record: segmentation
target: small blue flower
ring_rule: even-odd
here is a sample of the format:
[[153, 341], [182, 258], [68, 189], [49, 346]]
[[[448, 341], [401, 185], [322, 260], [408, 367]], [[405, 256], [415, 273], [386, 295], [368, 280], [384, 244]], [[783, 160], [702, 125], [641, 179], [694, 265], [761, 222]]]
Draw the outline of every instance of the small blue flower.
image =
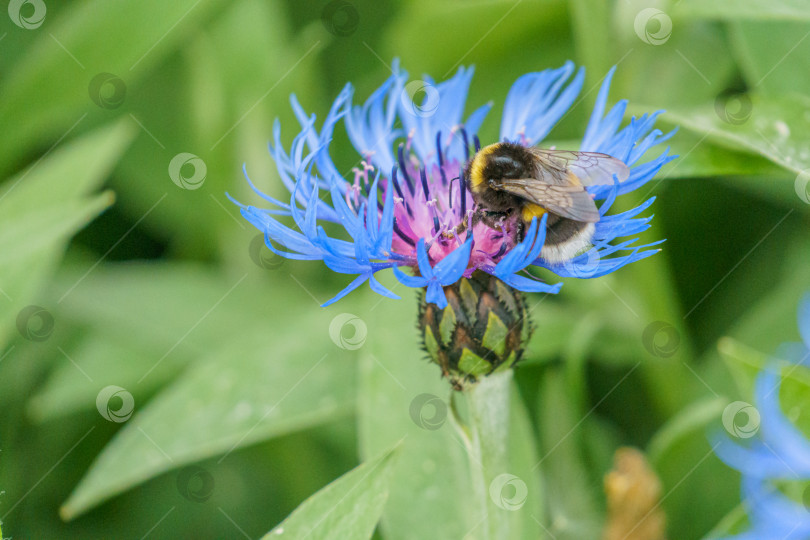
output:
[[810, 481], [810, 442], [797, 427], [792, 424], [782, 411], [779, 400], [781, 381], [781, 370], [785, 358], [793, 363], [790, 369], [802, 369], [801, 364], [805, 365], [810, 354], [810, 295], [805, 295], [799, 309], [799, 327], [804, 343], [792, 343], [781, 346], [778, 355], [783, 361], [772, 360], [756, 379], [754, 401], [761, 420], [757, 437], [744, 444], [735, 443], [727, 436], [716, 436], [715, 452], [726, 464], [742, 473], [741, 496], [747, 508], [751, 529], [744, 533], [731, 538], [738, 540], [797, 540], [810, 538], [810, 509], [784, 495], [774, 483], [783, 480]]
[[[395, 60], [392, 76], [361, 105], [352, 105], [353, 87], [347, 84], [333, 104], [319, 131], [315, 126], [315, 115], [307, 115], [294, 96], [290, 99], [301, 129], [287, 152], [283, 146], [277, 121], [270, 150], [283, 183], [290, 193], [289, 203], [266, 196], [248, 179], [253, 190], [273, 207], [266, 209], [240, 204], [242, 215], [264, 234], [268, 248], [286, 258], [323, 261], [332, 271], [356, 276], [328, 305], [368, 281], [373, 291], [391, 298], [399, 298], [374, 278], [377, 271], [393, 267], [398, 282], [413, 288], [427, 287], [427, 300], [441, 306], [447, 302], [442, 288], [479, 269], [522, 291], [558, 293], [560, 286], [543, 283], [528, 272], [529, 266], [544, 267], [563, 277], [598, 277], [659, 251], [649, 248], [661, 242], [637, 246], [635, 236], [648, 228], [651, 217], [637, 217], [653, 203], [652, 198], [629, 212], [606, 215], [617, 196], [636, 189], [652, 179], [664, 164], [675, 158], [667, 150], [641, 164], [644, 153], [673, 135], [652, 128], [658, 113], [634, 118], [621, 128], [627, 102], [621, 101], [604, 114], [613, 70], [606, 76], [579, 150], [608, 153], [628, 164], [631, 177], [620, 185], [587, 187], [595, 200], [602, 201], [590, 250], [564, 262], [547, 262], [540, 255], [545, 235], [545, 220], [534, 224], [521, 243], [482, 223], [470, 224], [476, 206], [464, 182], [463, 171], [473, 148], [480, 148], [477, 132], [492, 105], [482, 105], [465, 119], [463, 113], [474, 69], [461, 68], [453, 78], [437, 84], [429, 78], [410, 82]], [[583, 85], [584, 70], [569, 62], [560, 68], [523, 75], [511, 87], [503, 110], [500, 138], [531, 146], [540, 142], [573, 105]], [[360, 157], [350, 181], [343, 178], [328, 153], [335, 127], [341, 120]], [[338, 223], [346, 233], [339, 237], [330, 236], [323, 224]], [[425, 93], [423, 102], [415, 103], [410, 96]], [[418, 276], [408, 275], [401, 267], [410, 267]]]
[[450, 285], [461, 279], [467, 267], [473, 238], [470, 234], [460, 249], [456, 249], [434, 266], [431, 266], [425, 246], [425, 241], [422, 237], [417, 245], [417, 259], [420, 276], [409, 276], [405, 274], [395, 266], [394, 271], [399, 281], [408, 286], [416, 288], [427, 287], [426, 296], [427, 301], [437, 304], [442, 310], [448, 303], [441, 287]]

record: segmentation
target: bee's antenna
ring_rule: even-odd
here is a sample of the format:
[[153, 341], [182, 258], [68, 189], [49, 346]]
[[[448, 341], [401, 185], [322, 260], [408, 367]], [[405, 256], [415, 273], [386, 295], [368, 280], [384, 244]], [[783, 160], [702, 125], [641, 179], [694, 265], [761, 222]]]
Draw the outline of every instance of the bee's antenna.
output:
[[398, 160], [401, 170], [406, 181], [406, 184], [412, 196], [414, 194], [414, 187], [413, 182], [408, 173], [405, 163], [403, 151], [403, 144], [400, 144], [398, 148]]
[[440, 168], [443, 167], [444, 163], [443, 155], [441, 145], [441, 131], [438, 131], [436, 135], [436, 144], [438, 163]]

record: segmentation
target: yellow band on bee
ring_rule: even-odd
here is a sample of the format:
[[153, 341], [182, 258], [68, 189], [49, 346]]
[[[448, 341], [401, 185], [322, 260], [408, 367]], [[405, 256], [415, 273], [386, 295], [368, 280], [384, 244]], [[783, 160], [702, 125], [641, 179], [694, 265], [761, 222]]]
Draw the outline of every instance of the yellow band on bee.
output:
[[522, 216], [523, 220], [527, 222], [531, 222], [532, 218], [537, 217], [538, 221], [547, 211], [542, 207], [533, 203], [529, 203], [524, 205], [522, 209]]
[[493, 144], [480, 149], [474, 157], [470, 170], [470, 188], [475, 191], [480, 186], [485, 184], [484, 171], [486, 164], [486, 157], [492, 153], [500, 144]]

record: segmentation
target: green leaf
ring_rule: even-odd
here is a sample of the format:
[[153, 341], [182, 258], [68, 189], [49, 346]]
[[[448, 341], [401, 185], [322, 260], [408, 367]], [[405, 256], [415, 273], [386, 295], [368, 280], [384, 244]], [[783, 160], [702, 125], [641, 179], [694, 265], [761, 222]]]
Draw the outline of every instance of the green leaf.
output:
[[562, 371], [558, 368], [548, 368], [539, 388], [538, 413], [542, 457], [540, 463], [544, 475], [547, 492], [552, 495], [548, 500], [550, 524], [546, 526], [554, 537], [561, 540], [599, 537], [602, 520], [595, 498], [597, 491], [593, 489], [588, 471], [582, 459], [581, 448], [582, 433], [577, 430], [581, 417], [576, 404], [572, 403]]
[[[0, 92], [4, 97], [0, 106], [0, 117], [16, 128], [3, 130], [0, 141], [7, 157], [21, 153], [40, 136], [59, 136], [75, 127], [91, 112], [101, 114], [110, 112], [96, 105], [91, 98], [93, 79], [100, 74], [109, 73], [121, 80], [125, 88], [131, 92], [137, 82], [149, 68], [160, 60], [220, 4], [225, 4], [220, 0], [180, 0], [169, 3], [153, 0], [137, 2], [112, 3], [100, 0], [71, 4], [64, 15], [48, 22], [48, 30], [39, 33], [38, 41], [22, 55], [3, 83]], [[113, 90], [110, 82], [100, 90]], [[9, 165], [0, 161], [0, 170]]]
[[[478, 134], [482, 142], [497, 140], [500, 117], [498, 112], [511, 84], [522, 74], [557, 67], [574, 57], [574, 48], [570, 35], [567, 2], [556, 0], [528, 0], [520, 2], [468, 2], [457, 0], [446, 2], [420, 0], [403, 4], [383, 33], [377, 53], [386, 63], [397, 56], [414, 80], [426, 73], [440, 81], [452, 76], [460, 66], [475, 66], [476, 72], [465, 109], [470, 112], [487, 102], [494, 101], [494, 107]], [[359, 73], [368, 73], [367, 64], [363, 57], [347, 54], [345, 61]], [[428, 39], [413, 40], [413, 36], [435, 36], [442, 35], [442, 47]], [[379, 63], [380, 70], [373, 77], [388, 76], [388, 70]], [[569, 121], [579, 114], [568, 116]]]
[[[580, 427], [583, 431], [584, 460], [597, 477], [607, 471], [611, 470], [614, 466], [615, 456], [617, 449], [627, 444], [626, 437], [612, 419], [593, 415]], [[597, 489], [595, 483], [593, 489]]]
[[552, 274], [545, 280], [551, 283], [562, 281], [567, 294], [564, 301], [560, 301], [551, 296], [532, 295], [528, 297], [530, 315], [535, 329], [530, 339], [523, 359], [519, 365], [547, 362], [560, 357], [569, 349], [581, 348], [583, 331], [597, 336], [590, 344], [599, 343], [598, 347], [588, 349], [596, 355], [594, 359], [616, 365], [632, 363], [639, 350], [637, 339], [643, 330], [644, 323], [617, 298], [616, 293], [633, 307], [641, 304], [637, 290], [630, 288], [617, 292], [615, 287], [622, 285], [613, 277], [604, 277], [597, 280], [562, 279]]
[[[776, 95], [794, 92], [806, 95], [810, 92], [810, 22], [810, 18], [802, 22], [766, 21], [737, 21], [730, 24], [732, 41], [747, 86], [763, 94]], [[805, 12], [810, 14], [810, 8], [806, 7]]]
[[279, 310], [265, 300], [271, 295], [289, 306], [291, 320], [314, 305], [303, 306], [284, 295], [284, 290], [277, 287], [267, 287], [262, 279], [267, 277], [266, 273], [256, 272], [227, 275], [199, 264], [151, 262], [135, 262], [124, 264], [108, 264], [96, 269], [80, 281], [90, 263], [74, 261], [65, 271], [60, 273], [52, 286], [53, 294], [61, 299], [59, 306], [66, 316], [79, 323], [91, 326], [124, 343], [137, 342], [149, 339], [143, 345], [156, 352], [165, 353], [171, 347], [201, 354], [221, 345], [224, 339], [234, 335], [257, 318], [270, 316]]
[[[673, 109], [661, 116], [662, 120], [696, 133], [705, 140], [735, 150], [756, 154], [789, 171], [785, 176], [794, 175], [810, 167], [810, 126], [804, 118], [810, 103], [810, 97], [792, 94], [768, 99], [755, 95], [750, 95], [750, 104], [741, 105], [746, 109], [730, 122], [723, 120], [724, 109], [718, 110], [715, 105]], [[633, 107], [634, 111], [646, 111], [647, 107]]]
[[751, 396], [753, 392], [754, 380], [767, 361], [767, 355], [743, 344], [733, 338], [725, 337], [718, 342], [718, 351], [725, 362], [742, 396]]
[[360, 451], [362, 456], [373, 456], [404, 438], [401, 458], [393, 473], [390, 500], [382, 520], [382, 532], [388, 540], [415, 538], [461, 538], [481, 520], [472, 503], [467, 458], [463, 445], [453, 430], [447, 399], [451, 392], [448, 382], [442, 379], [437, 365], [425, 361], [412, 324], [417, 311], [409, 294], [404, 299], [399, 302], [385, 299], [357, 313], [368, 324], [368, 337], [362, 360], [357, 409]]
[[134, 134], [132, 126], [121, 121], [94, 131], [59, 147], [4, 183], [0, 195], [8, 206], [0, 216], [4, 222], [22, 215], [34, 204], [52, 204], [81, 196], [99, 187], [112, 167], [131, 141]]
[[[112, 496], [159, 474], [194, 461], [224, 453], [223, 460], [237, 448], [331, 420], [351, 412], [354, 401], [353, 353], [338, 348], [329, 338], [330, 312], [321, 309], [307, 319], [295, 319], [288, 328], [277, 327], [269, 334], [263, 324], [246, 327], [235, 339], [215, 350], [141, 409], [137, 385], [127, 390], [134, 393], [136, 413], [102, 452], [61, 509], [64, 519], [71, 519]], [[322, 330], [302, 340], [295, 330], [301, 325]]]
[[[308, 112], [327, 111], [332, 102], [314, 101], [310, 97], [327, 91], [331, 101], [339, 90], [328, 87], [314, 69], [326, 44], [302, 30], [293, 38], [286, 27], [286, 6], [275, 3], [240, 0], [233, 2], [191, 39], [183, 43], [178, 54], [156, 67], [133, 94], [131, 104], [136, 117], [167, 150], [162, 151], [158, 143], [146, 134], [137, 141], [122, 163], [113, 185], [131, 215], [142, 216], [164, 193], [168, 193], [158, 212], [151, 213], [142, 226], [169, 245], [169, 251], [194, 259], [243, 260], [251, 234], [258, 232], [240, 216], [238, 208], [225, 197], [226, 191], [243, 203], [265, 205], [250, 188], [240, 171], [244, 163], [252, 179], [260, 189], [283, 200], [289, 197], [267, 148], [267, 141], [273, 137], [273, 118], [280, 119], [284, 141], [292, 137], [291, 127], [298, 125], [289, 102], [289, 95], [294, 92]], [[170, 181], [167, 170], [170, 160], [178, 151], [192, 152], [204, 160], [208, 171], [203, 187], [193, 192], [179, 189]], [[244, 55], [244, 50], [270, 51], [274, 54]], [[161, 180], [150, 182], [140, 181], [145, 177]], [[179, 87], [178, 76], [187, 75]]]
[[74, 263], [58, 276], [52, 287], [53, 294], [61, 296], [60, 309], [78, 323], [95, 328], [121, 342], [129, 344], [149, 338], [149, 342], [141, 344], [152, 351], [166, 353], [169, 347], [202, 354], [221, 345], [224, 340], [235, 335], [247, 325], [259, 318], [271, 317], [279, 311], [266, 299], [271, 296], [288, 305], [288, 321], [312, 311], [313, 304], [303, 304], [284, 294], [289, 290], [274, 284], [269, 287], [265, 279], [268, 275], [259, 271], [230, 275], [203, 265], [184, 262], [131, 262], [124, 264], [108, 264], [98, 268], [77, 284], [77, 280], [86, 272], [86, 262]]
[[[547, 362], [559, 357], [560, 353], [572, 335], [572, 323], [579, 314], [574, 307], [558, 303], [543, 302], [540, 306], [530, 312], [531, 319], [535, 329], [530, 337], [520, 365]], [[534, 296], [529, 296], [529, 304], [531, 307]]]
[[707, 425], [719, 418], [723, 410], [728, 403], [727, 399], [720, 397], [708, 397], [690, 404], [667, 421], [656, 433], [650, 441], [647, 447], [647, 454], [651, 462], [655, 464], [661, 460], [671, 448], [683, 438], [692, 434], [696, 431], [705, 429]]
[[[713, 143], [693, 133], [681, 130], [674, 138], [667, 142], [671, 149], [670, 153], [680, 157], [665, 165], [654, 181], [690, 178], [756, 176], [760, 177], [775, 176], [784, 176], [784, 171], [772, 162], [760, 156], [743, 151], [733, 150]], [[728, 183], [736, 186], [748, 178], [733, 178]], [[759, 178], [750, 181], [751, 183], [764, 184]], [[793, 194], [793, 185], [790, 190]]]
[[[617, 53], [612, 62], [617, 65], [615, 82], [611, 88], [611, 101], [626, 98], [631, 103], [656, 104], [656, 108], [647, 108], [647, 113], [662, 108], [667, 109], [677, 105], [706, 103], [721, 92], [735, 72], [734, 60], [727, 41], [717, 29], [717, 25], [709, 21], [692, 21], [686, 25], [673, 20], [669, 9], [646, 0], [623, 0], [614, 3], [613, 24], [611, 35], [612, 41], [618, 42]], [[611, 24], [606, 20], [602, 25]]]
[[[723, 177], [718, 180], [726, 185], [735, 189], [752, 195], [763, 201], [775, 203], [787, 207], [794, 207], [797, 200], [797, 182], [801, 182], [804, 176], [797, 180], [789, 178], [784, 178], [784, 170], [778, 168], [771, 163], [767, 164], [772, 170], [767, 173], [754, 173], [758, 176]], [[760, 159], [749, 154], [740, 160], [741, 165], [751, 158]]]
[[745, 530], [744, 525], [748, 523], [747, 509], [745, 502], [740, 504], [723, 517], [713, 529], [703, 537], [703, 540], [716, 540], [720, 538], [724, 538], [732, 534], [740, 533]]
[[[58, 320], [68, 320], [88, 329], [80, 341], [62, 344], [64, 352], [55, 353], [56, 367], [48, 376], [46, 383], [31, 398], [28, 410], [34, 420], [43, 421], [93, 407], [93, 397], [101, 387], [112, 384], [128, 388], [137, 385], [141, 391], [149, 391], [164, 383], [190, 361], [222, 346], [261, 318], [268, 327], [294, 320], [313, 306], [296, 301], [292, 288], [266, 284], [267, 273], [255, 267], [241, 276], [230, 276], [195, 264], [137, 263], [100, 265], [88, 273], [94, 262], [72, 260], [51, 283], [51, 296], [61, 299], [53, 315]], [[276, 309], [265, 298], [273, 298], [287, 307], [283, 310]]]
[[698, 0], [681, 0], [674, 4], [673, 15], [681, 17], [710, 18], [723, 20], [748, 19], [759, 21], [770, 20], [810, 20], [810, 6], [803, 0], [716, 0], [709, 2]]
[[[112, 384], [130, 389], [153, 367], [162, 353], [151, 352], [148, 347], [143, 347], [113, 339], [98, 330], [82, 339], [74, 346], [65, 345], [59, 355], [54, 369], [49, 373], [45, 382], [29, 400], [26, 412], [34, 422], [44, 422], [62, 418], [83, 410], [93, 410], [95, 394], [102, 388]], [[191, 355], [178, 353], [170, 355], [156, 367], [142, 383], [142, 389], [148, 390], [166, 382], [181, 369], [183, 365], [191, 360]]]
[[[307, 294], [296, 285], [285, 286], [283, 273], [268, 284], [268, 271], [254, 266], [241, 276], [227, 275], [198, 264], [157, 262], [101, 265], [81, 280], [93, 263], [89, 261], [81, 264], [74, 261], [58, 275], [52, 285], [52, 295], [63, 300], [54, 314], [56, 320], [68, 320], [88, 329], [82, 338], [62, 345], [64, 353], [55, 351], [56, 366], [29, 401], [28, 412], [34, 421], [47, 421], [93, 407], [95, 395], [101, 387], [112, 384], [128, 388], [137, 385], [140, 391], [148, 392], [164, 384], [190, 362], [220, 348], [260, 320], [263, 328], [286, 328], [313, 311], [314, 303], [300, 301], [300, 296]], [[340, 309], [351, 309], [355, 299], [349, 297]]]
[[[71, 260], [52, 282], [50, 296], [62, 299], [53, 315], [58, 320], [68, 320], [86, 329], [82, 339], [62, 344], [64, 354], [55, 350], [56, 367], [30, 400], [28, 411], [35, 421], [44, 421], [93, 407], [95, 393], [108, 383], [128, 388], [137, 385], [140, 391], [148, 392], [162, 385], [190, 362], [220, 348], [261, 321], [261, 331], [292, 327], [300, 320], [319, 310], [303, 288], [291, 280], [289, 272], [265, 270], [250, 263], [243, 273], [233, 275], [192, 263], [136, 262], [100, 265], [87, 273], [95, 261]], [[343, 301], [338, 309], [350, 311], [356, 303], [366, 298], [362, 293]], [[242, 246], [241, 255], [246, 258], [247, 246]]]
[[10, 301], [0, 303], [0, 344], [6, 341], [18, 312], [26, 306], [34, 303], [37, 292], [43, 286], [61, 258], [67, 242], [71, 236], [112, 203], [112, 195], [108, 193], [92, 196], [88, 196], [105, 178], [111, 168], [131, 140], [132, 132], [128, 126], [118, 124], [93, 132], [56, 150], [6, 182], [0, 194], [0, 281], [3, 293]]
[[727, 335], [751, 347], [755, 347], [765, 353], [773, 353], [781, 343], [800, 339], [797, 327], [797, 315], [798, 303], [802, 294], [810, 288], [807, 277], [806, 264], [806, 254], [810, 246], [805, 235], [801, 234], [799, 240], [791, 243], [787, 258], [780, 264], [781, 272], [773, 276], [773, 286], [770, 293], [749, 307], [737, 320], [735, 325], [727, 331]]
[[392, 470], [402, 449], [399, 445], [373, 460], [362, 464], [331, 483], [306, 500], [288, 517], [262, 539], [288, 538], [364, 540], [370, 539], [383, 511], [387, 499]]
[[[586, 88], [592, 87], [600, 82], [601, 78], [610, 68], [615, 61], [613, 48], [614, 42], [611, 38], [611, 30], [609, 25], [604, 24], [610, 17], [610, 5], [606, 2], [590, 2], [586, 0], [571, 0], [570, 7], [574, 37], [579, 63], [586, 67]], [[590, 105], [596, 99], [596, 95], [588, 95]]]

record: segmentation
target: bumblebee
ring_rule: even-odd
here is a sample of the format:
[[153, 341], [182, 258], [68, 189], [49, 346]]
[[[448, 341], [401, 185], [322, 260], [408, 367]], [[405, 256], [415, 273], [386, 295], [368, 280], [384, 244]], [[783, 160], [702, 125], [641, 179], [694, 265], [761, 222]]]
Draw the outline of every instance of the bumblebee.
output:
[[515, 223], [510, 232], [518, 243], [524, 238], [526, 228], [535, 216], [538, 220], [547, 213], [545, 244], [539, 256], [551, 263], [565, 262], [590, 247], [596, 223], [601, 217], [591, 196], [585, 188], [592, 185], [613, 185], [614, 174], [620, 183], [626, 181], [630, 171], [622, 161], [601, 153], [543, 149], [505, 142], [482, 147], [466, 165], [464, 174], [477, 207], [472, 223], [481, 221], [493, 228], [506, 231], [508, 223]]

